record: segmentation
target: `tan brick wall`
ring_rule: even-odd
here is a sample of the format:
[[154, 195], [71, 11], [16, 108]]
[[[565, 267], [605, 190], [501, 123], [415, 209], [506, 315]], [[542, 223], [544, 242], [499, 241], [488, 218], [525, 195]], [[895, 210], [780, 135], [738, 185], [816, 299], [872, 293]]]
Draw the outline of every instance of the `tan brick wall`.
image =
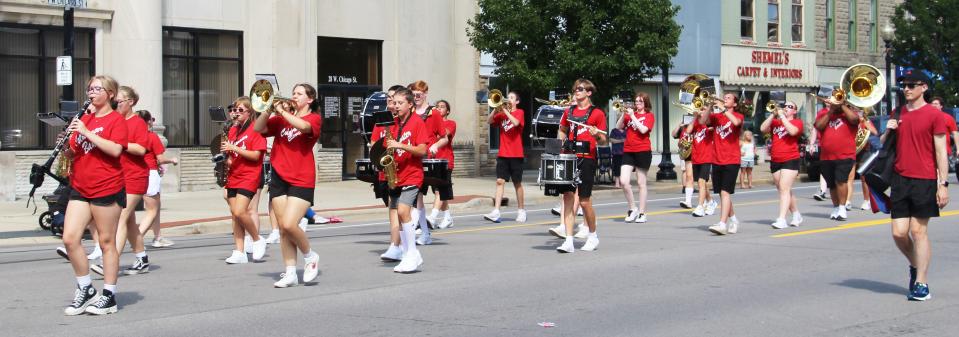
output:
[[895, 8], [903, 0], [878, 0], [878, 21], [873, 23], [870, 14], [871, 0], [856, 0], [856, 50], [849, 50], [848, 46], [849, 36], [850, 4], [848, 0], [833, 0], [835, 4], [835, 48], [831, 50], [827, 49], [828, 43], [826, 0], [817, 0], [815, 6], [816, 15], [815, 26], [815, 41], [818, 54], [817, 63], [821, 66], [844, 67], [859, 63], [868, 63], [880, 68], [884, 67], [884, 60], [882, 52], [884, 47], [880, 36], [876, 52], [872, 52], [870, 42], [870, 33], [873, 25], [880, 31], [887, 18], [893, 15]]
[[315, 151], [316, 165], [316, 179], [318, 183], [327, 182], [342, 181], [342, 149], [320, 149], [319, 151]]
[[179, 164], [180, 191], [195, 191], [216, 189], [220, 188], [216, 183], [213, 169], [215, 165], [210, 159], [211, 155], [208, 148], [182, 148], [180, 151], [180, 166]]

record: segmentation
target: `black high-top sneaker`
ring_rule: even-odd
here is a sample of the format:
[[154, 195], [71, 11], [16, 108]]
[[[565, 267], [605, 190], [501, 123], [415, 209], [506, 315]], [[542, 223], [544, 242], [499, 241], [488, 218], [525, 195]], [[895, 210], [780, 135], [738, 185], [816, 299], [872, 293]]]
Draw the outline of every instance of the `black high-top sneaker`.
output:
[[71, 304], [64, 309], [64, 314], [70, 316], [78, 315], [84, 313], [86, 308], [91, 304], [97, 296], [97, 291], [91, 284], [84, 287], [78, 287], [75, 292], [75, 296]]
[[148, 273], [150, 268], [149, 263], [148, 256], [144, 256], [144, 257], [136, 259], [135, 263], [124, 271], [124, 275], [132, 275]]
[[101, 294], [94, 303], [86, 307], [85, 312], [95, 315], [103, 315], [117, 312], [117, 305], [114, 293], [108, 290], [104, 289]]

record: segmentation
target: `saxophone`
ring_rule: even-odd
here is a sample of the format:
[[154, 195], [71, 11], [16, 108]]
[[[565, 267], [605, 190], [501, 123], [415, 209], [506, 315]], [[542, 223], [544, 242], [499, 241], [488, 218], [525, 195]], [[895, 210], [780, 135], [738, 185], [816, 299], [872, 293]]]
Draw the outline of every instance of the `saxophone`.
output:
[[230, 169], [226, 162], [227, 155], [220, 150], [223, 141], [228, 141], [228, 135], [229, 131], [237, 117], [235, 114], [230, 121], [224, 124], [222, 133], [218, 136], [214, 138], [211, 144], [211, 152], [214, 154], [210, 161], [215, 162], [214, 173], [217, 185], [221, 187], [225, 187], [228, 181], [229, 169]]
[[[395, 148], [388, 148], [383, 156], [379, 158], [379, 163], [383, 168], [387, 183], [390, 189], [394, 189], [398, 183], [396, 162], [395, 161]], [[388, 140], [394, 140], [389, 128], [385, 129], [384, 143], [385, 145]]]
[[684, 160], [688, 160], [691, 156], [692, 147], [692, 143], [693, 139], [691, 134], [685, 134], [679, 139], [678, 146], [680, 150], [680, 157]]
[[868, 142], [868, 139], [870, 135], [870, 132], [864, 123], [866, 123], [867, 119], [863, 117], [860, 117], [859, 127], [857, 131], [855, 136], [856, 154], [858, 154], [865, 146]]

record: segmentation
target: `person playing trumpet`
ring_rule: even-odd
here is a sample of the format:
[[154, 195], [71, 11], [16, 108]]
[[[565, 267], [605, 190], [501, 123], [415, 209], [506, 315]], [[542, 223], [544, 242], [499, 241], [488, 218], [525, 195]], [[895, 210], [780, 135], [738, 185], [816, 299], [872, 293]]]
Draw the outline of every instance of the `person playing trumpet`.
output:
[[[623, 153], [623, 161], [618, 178], [626, 199], [628, 208], [625, 222], [645, 223], [648, 219], [645, 213], [647, 198], [647, 173], [651, 163], [651, 148], [650, 133], [655, 123], [655, 118], [652, 112], [649, 95], [643, 92], [636, 92], [634, 106], [624, 104], [624, 110], [617, 122], [616, 128], [621, 129], [626, 128], [626, 138]], [[630, 181], [631, 176], [634, 170], [636, 171], [639, 194], [639, 207], [636, 207]]]
[[[236, 98], [231, 112], [238, 115], [226, 138], [221, 144], [221, 151], [228, 155], [227, 164], [229, 168], [229, 172], [226, 186], [227, 198], [233, 220], [233, 233], [235, 248], [225, 262], [229, 264], [240, 264], [248, 262], [246, 249], [251, 248], [253, 261], [261, 260], [264, 256], [267, 243], [266, 239], [260, 237], [258, 229], [248, 209], [259, 187], [262, 177], [263, 155], [266, 150], [266, 140], [250, 126], [255, 114], [249, 97]], [[252, 247], [245, 247], [245, 234], [250, 236]]]
[[838, 101], [836, 95], [824, 100], [825, 106], [817, 114], [814, 126], [819, 131], [820, 139], [820, 171], [826, 182], [834, 208], [829, 219], [840, 221], [845, 221], [847, 216], [845, 205], [848, 194], [848, 178], [853, 167], [856, 156], [856, 150], [855, 137], [860, 120], [857, 111], [846, 103], [845, 99], [839, 100]]
[[[761, 132], [769, 134], [771, 143], [769, 151], [771, 160], [770, 167], [779, 196], [780, 201], [778, 217], [772, 224], [773, 228], [782, 229], [788, 226], [798, 226], [804, 221], [797, 208], [795, 197], [791, 189], [793, 184], [799, 173], [800, 163], [800, 156], [798, 144], [799, 138], [802, 134], [804, 126], [802, 121], [796, 117], [798, 112], [796, 103], [787, 100], [783, 109], [777, 108], [764, 120], [760, 127]], [[787, 211], [792, 213], [792, 219], [787, 225], [786, 218]]]
[[525, 112], [517, 106], [521, 100], [515, 91], [510, 91], [507, 95], [507, 101], [489, 115], [488, 124], [497, 126], [499, 132], [500, 145], [496, 162], [496, 189], [493, 210], [484, 216], [485, 219], [494, 222], [500, 222], [500, 210], [506, 182], [512, 182], [516, 195], [518, 206], [516, 222], [525, 222], [527, 217], [524, 205], [524, 189], [522, 184], [523, 174], [524, 150], [522, 140], [522, 136], [524, 125]]

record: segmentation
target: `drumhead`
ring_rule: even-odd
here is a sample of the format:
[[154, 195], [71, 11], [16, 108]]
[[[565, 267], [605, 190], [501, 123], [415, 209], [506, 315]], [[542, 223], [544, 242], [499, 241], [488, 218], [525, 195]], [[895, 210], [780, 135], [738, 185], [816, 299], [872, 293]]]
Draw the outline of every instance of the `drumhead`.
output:
[[387, 94], [384, 92], [375, 92], [366, 99], [361, 114], [362, 118], [360, 120], [362, 131], [365, 138], [369, 142], [372, 132], [374, 126], [373, 117], [374, 112], [383, 111], [387, 111]]
[[423, 159], [422, 162], [425, 163], [448, 163], [448, 160], [446, 159]]

